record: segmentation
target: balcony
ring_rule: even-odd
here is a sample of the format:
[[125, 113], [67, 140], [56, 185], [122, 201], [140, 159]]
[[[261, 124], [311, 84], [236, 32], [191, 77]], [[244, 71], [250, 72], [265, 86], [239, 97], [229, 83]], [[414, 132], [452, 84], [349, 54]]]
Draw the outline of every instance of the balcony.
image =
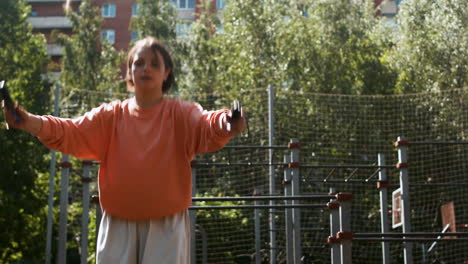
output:
[[64, 52], [63, 51], [64, 47], [56, 44], [47, 44], [46, 48], [48, 57], [49, 56], [62, 56]]
[[184, 20], [195, 20], [195, 9], [179, 9], [178, 11], [177, 9], [179, 19]]
[[67, 17], [63, 16], [50, 16], [46, 17], [32, 17], [28, 18], [28, 22], [32, 24], [34, 30], [35, 29], [68, 29], [72, 27], [71, 23]]
[[[27, 3], [64, 3], [67, 1], [65, 0], [27, 0]], [[71, 0], [71, 2], [81, 2], [81, 0]]]
[[398, 6], [396, 1], [394, 0], [386, 0], [382, 2], [378, 7], [379, 8], [382, 15], [382, 16], [391, 17], [395, 16], [397, 14], [398, 10]]

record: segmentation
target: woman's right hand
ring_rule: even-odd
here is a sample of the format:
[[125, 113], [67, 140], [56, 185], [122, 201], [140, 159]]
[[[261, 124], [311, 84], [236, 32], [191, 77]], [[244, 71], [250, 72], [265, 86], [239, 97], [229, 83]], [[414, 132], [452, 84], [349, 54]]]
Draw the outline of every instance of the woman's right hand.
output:
[[7, 129], [12, 128], [20, 129], [28, 132], [33, 135], [37, 135], [40, 131], [42, 127], [42, 121], [40, 117], [29, 113], [25, 109], [18, 105], [15, 105], [15, 113], [12, 113], [5, 105], [4, 101], [2, 101], [2, 108], [3, 112], [6, 122]]

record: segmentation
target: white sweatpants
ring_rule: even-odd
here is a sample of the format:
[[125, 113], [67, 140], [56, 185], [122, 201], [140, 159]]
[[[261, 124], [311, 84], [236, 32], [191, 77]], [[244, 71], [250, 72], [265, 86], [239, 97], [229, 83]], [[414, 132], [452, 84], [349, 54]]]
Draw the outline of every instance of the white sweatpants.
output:
[[99, 230], [96, 254], [96, 264], [151, 264], [155, 263], [160, 264], [190, 264], [190, 223], [188, 212], [185, 211], [175, 215], [156, 220], [144, 221], [129, 221], [107, 215], [104, 211]]

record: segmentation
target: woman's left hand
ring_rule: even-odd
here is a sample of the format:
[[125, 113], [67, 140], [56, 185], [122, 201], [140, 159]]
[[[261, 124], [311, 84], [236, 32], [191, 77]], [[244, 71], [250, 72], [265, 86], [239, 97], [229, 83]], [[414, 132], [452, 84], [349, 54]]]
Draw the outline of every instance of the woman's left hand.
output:
[[223, 123], [224, 128], [230, 133], [234, 135], [238, 135], [242, 133], [246, 128], [246, 121], [244, 113], [241, 107], [240, 112], [240, 116], [236, 118], [233, 119], [232, 116], [233, 115], [232, 111], [229, 111]]

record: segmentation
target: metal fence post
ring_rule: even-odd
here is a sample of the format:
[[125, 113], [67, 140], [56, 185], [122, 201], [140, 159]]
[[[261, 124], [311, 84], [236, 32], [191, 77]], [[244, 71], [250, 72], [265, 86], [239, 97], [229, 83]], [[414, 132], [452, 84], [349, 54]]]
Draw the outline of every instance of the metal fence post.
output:
[[[255, 248], [255, 262], [256, 264], [260, 264], [261, 262], [261, 235], [260, 231], [261, 227], [261, 216], [260, 209], [254, 209], [254, 220]], [[254, 196], [261, 195], [261, 193], [259, 193], [258, 189], [254, 189]], [[255, 205], [259, 205], [259, 201], [255, 201], [254, 203]]]
[[59, 235], [57, 259], [57, 264], [65, 264], [67, 256], [66, 254], [67, 232], [67, 223], [68, 195], [69, 175], [69, 171], [72, 165], [69, 161], [69, 155], [63, 155], [62, 160], [59, 167], [62, 167], [61, 180], [60, 206], [59, 231]]
[[[53, 201], [55, 193], [55, 180], [54, 180], [56, 172], [56, 150], [51, 150], [50, 172], [49, 181], [49, 185], [48, 208], [48, 212], [46, 238], [46, 258], [45, 263], [50, 264], [51, 260], [52, 236], [53, 212]], [[59, 105], [60, 85], [56, 83], [55, 87], [54, 108], [54, 116], [59, 116]]]
[[338, 199], [340, 203], [339, 213], [340, 217], [340, 231], [338, 237], [340, 241], [341, 245], [341, 264], [352, 264], [352, 243], [351, 238], [352, 240], [351, 225], [351, 195], [346, 193], [344, 199]]
[[[190, 248], [190, 256], [191, 264], [196, 264], [196, 233], [195, 229], [196, 225], [196, 212], [194, 211], [190, 211], [189, 214], [191, 225]], [[196, 168], [192, 166], [192, 197], [196, 197]], [[191, 205], [194, 205], [193, 201]]]
[[[329, 206], [328, 207], [330, 211], [330, 238], [334, 238], [340, 230], [340, 223], [339, 206], [339, 202], [338, 202], [333, 199], [331, 199], [327, 206]], [[331, 263], [333, 264], [337, 264], [341, 263], [341, 253], [340, 244], [339, 244], [334, 241], [330, 241], [331, 253]], [[336, 189], [332, 187], [331, 187], [329, 191], [331, 195], [336, 194]]]
[[[292, 195], [296, 196], [300, 195], [300, 178], [299, 169], [300, 165], [299, 160], [299, 144], [298, 139], [292, 138], [289, 145], [291, 150], [291, 162], [288, 166], [291, 168], [292, 180]], [[301, 241], [301, 212], [299, 208], [293, 208], [293, 234], [294, 238], [293, 242], [294, 252], [294, 263], [301, 263], [302, 254]], [[293, 200], [292, 203], [293, 205], [298, 204], [298, 202]]]
[[196, 225], [195, 228], [195, 230], [198, 230], [201, 236], [202, 244], [202, 264], [207, 264], [207, 250], [208, 252], [207, 245], [207, 234], [204, 228], [200, 225]]
[[89, 191], [89, 184], [91, 181], [90, 173], [90, 169], [92, 164], [92, 160], [82, 160], [83, 168], [83, 172], [82, 181], [83, 185], [82, 204], [83, 209], [82, 218], [82, 222], [81, 245], [81, 264], [87, 264], [88, 252], [88, 236], [89, 214], [89, 202], [90, 198]]
[[[268, 109], [269, 133], [269, 143], [270, 147], [274, 145], [274, 100], [275, 94], [274, 89], [276, 88], [272, 85], [268, 85], [268, 101], [269, 105]], [[276, 231], [275, 216], [276, 212], [273, 208], [269, 210], [269, 219], [270, 241], [270, 264], [276, 264]], [[275, 195], [275, 167], [272, 165], [269, 168], [269, 195]], [[273, 150], [271, 147], [269, 150], [269, 162], [271, 165], [273, 162]], [[274, 205], [275, 203], [274, 201], [270, 201], [270, 205]]]
[[100, 224], [102, 216], [102, 210], [100, 206], [100, 202], [99, 197], [98, 195], [92, 195], [91, 199], [93, 203], [94, 203], [96, 208], [95, 228], [95, 229], [96, 236], [95, 241], [97, 245], [97, 241], [99, 234]]
[[[293, 242], [294, 238], [293, 233], [293, 216], [291, 208], [285, 208], [285, 217], [286, 239], [286, 243], [287, 263], [294, 263], [294, 259]], [[291, 169], [285, 166], [284, 171], [284, 177], [283, 181], [284, 187], [284, 196], [292, 196], [292, 185], [291, 187], [292, 180], [291, 173]], [[284, 163], [288, 165], [291, 161], [290, 155], [284, 155]], [[284, 202], [288, 205], [292, 204], [292, 200], [288, 200]]]
[[[397, 138], [396, 145], [398, 149], [398, 157], [399, 163], [396, 165], [399, 170], [400, 177], [401, 199], [401, 214], [403, 230], [403, 233], [407, 233], [411, 232], [411, 225], [410, 220], [411, 216], [410, 203], [409, 186], [408, 171], [407, 148], [408, 142], [401, 136]], [[413, 264], [412, 244], [411, 242], [404, 242], [404, 260], [405, 264]]]
[[[379, 180], [377, 184], [377, 188], [379, 189], [380, 200], [381, 218], [381, 233], [387, 233], [389, 224], [388, 223], [388, 194], [387, 190], [388, 182], [386, 170], [385, 168], [379, 168]], [[382, 248], [383, 264], [390, 264], [390, 260], [389, 243], [387, 242], [381, 242]], [[385, 166], [386, 164], [385, 155], [381, 153], [378, 153], [378, 166]]]

